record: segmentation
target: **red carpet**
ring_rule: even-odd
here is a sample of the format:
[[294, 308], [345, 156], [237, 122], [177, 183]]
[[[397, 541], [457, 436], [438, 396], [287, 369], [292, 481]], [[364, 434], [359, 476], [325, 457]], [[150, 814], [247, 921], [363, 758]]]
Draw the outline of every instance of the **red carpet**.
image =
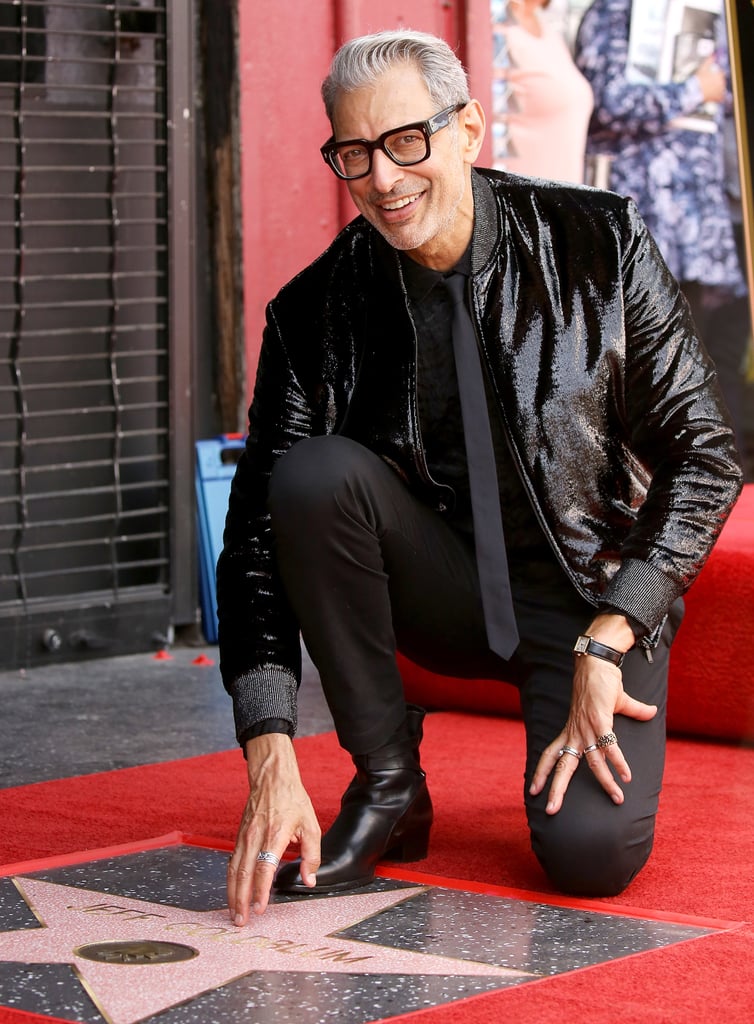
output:
[[[506, 1018], [551, 1024], [587, 1019], [591, 1022], [686, 1022], [702, 1024], [718, 1014], [729, 1024], [750, 1024], [754, 1019], [754, 831], [750, 813], [754, 776], [754, 750], [671, 739], [656, 846], [649, 865], [623, 896], [604, 903], [673, 915], [689, 915], [743, 922], [737, 930], [414, 1015], [428, 1024], [473, 1024]], [[232, 841], [246, 794], [245, 767], [239, 751], [0, 791], [0, 864], [10, 864], [137, 841], [178, 831]], [[478, 881], [551, 895], [552, 891], [529, 850], [521, 798], [524, 734], [519, 721], [440, 712], [427, 718], [423, 754], [437, 811], [429, 857], [414, 867], [432, 875]], [[331, 735], [297, 740], [303, 775], [325, 828], [335, 815], [341, 791], [350, 776], [349, 765]], [[25, 1024], [36, 1018], [0, 1009], [0, 1024]]]

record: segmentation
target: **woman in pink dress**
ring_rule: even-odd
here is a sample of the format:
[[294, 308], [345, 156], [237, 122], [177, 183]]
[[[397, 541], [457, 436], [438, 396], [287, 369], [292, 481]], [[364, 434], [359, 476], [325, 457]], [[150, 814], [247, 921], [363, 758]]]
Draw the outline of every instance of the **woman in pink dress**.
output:
[[496, 166], [517, 173], [577, 183], [583, 182], [587, 129], [593, 105], [591, 86], [575, 65], [562, 33], [540, 16], [540, 9], [548, 6], [550, 0], [508, 0], [506, 21], [494, 29], [500, 33], [507, 52], [508, 66], [495, 69], [496, 76], [504, 78], [509, 87], [506, 109], [497, 116], [506, 128], [507, 154], [496, 161]]

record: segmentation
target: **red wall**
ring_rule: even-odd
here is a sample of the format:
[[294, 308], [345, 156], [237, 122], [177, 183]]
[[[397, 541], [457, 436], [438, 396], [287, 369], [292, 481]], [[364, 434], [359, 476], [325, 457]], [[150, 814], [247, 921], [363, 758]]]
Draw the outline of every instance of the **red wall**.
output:
[[[380, 3], [376, 14], [374, 0], [328, 0], [318, 5], [298, 0], [239, 0], [239, 53], [241, 148], [241, 193], [243, 232], [246, 353], [249, 398], [253, 387], [267, 302], [285, 282], [317, 256], [355, 212], [344, 185], [338, 182], [323, 162], [318, 149], [330, 133], [318, 91], [335, 50], [345, 38], [386, 28], [409, 27], [443, 36], [457, 51], [470, 72], [472, 93], [488, 106], [491, 75], [491, 44], [489, 0], [471, 0], [458, 4], [445, 0], [410, 0]], [[480, 163], [489, 161], [489, 148], [484, 147]], [[270, 151], [280, 154], [273, 162]]]

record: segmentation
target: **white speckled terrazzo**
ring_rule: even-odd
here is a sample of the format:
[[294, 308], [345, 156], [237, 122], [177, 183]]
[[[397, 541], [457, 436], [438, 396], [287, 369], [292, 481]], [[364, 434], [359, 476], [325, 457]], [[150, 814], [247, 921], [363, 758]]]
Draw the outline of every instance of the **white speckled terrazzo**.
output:
[[[0, 879], [0, 1005], [87, 1024], [135, 1024], [159, 1019], [160, 1024], [282, 1024], [288, 1022], [364, 1024], [709, 934], [712, 928], [589, 911], [460, 890], [436, 884], [416, 884], [381, 878], [356, 893], [325, 897], [279, 897], [243, 930], [231, 926], [224, 905], [225, 853], [181, 844]], [[161, 962], [174, 946], [181, 961]]]

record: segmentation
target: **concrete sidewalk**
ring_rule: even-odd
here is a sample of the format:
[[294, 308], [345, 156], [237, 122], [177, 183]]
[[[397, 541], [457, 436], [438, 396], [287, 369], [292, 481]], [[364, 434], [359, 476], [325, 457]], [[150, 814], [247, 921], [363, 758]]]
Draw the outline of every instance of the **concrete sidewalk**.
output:
[[[217, 646], [170, 648], [167, 658], [150, 653], [59, 664], [0, 673], [0, 788], [36, 782], [199, 755], [231, 748], [236, 745], [231, 704], [220, 679]], [[299, 699], [299, 736], [332, 730], [332, 721], [325, 705], [316, 671], [304, 651], [304, 674]]]

